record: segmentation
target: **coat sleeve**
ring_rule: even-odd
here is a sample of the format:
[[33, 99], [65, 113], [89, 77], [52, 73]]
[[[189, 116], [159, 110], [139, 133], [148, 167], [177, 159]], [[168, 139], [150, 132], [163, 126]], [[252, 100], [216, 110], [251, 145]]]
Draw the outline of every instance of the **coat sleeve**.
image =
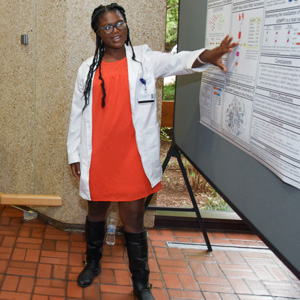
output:
[[68, 159], [69, 164], [75, 163], [80, 161], [80, 160], [81, 126], [82, 111], [84, 100], [83, 101], [84, 84], [84, 80], [82, 77], [82, 68], [79, 68], [75, 85], [72, 101], [72, 105], [70, 119], [68, 137], [67, 143]]
[[161, 52], [157, 51], [152, 51], [149, 47], [146, 52], [146, 56], [149, 60], [150, 65], [152, 65], [154, 74], [156, 79], [165, 77], [173, 75], [182, 75], [189, 74], [197, 72], [202, 72], [208, 69], [210, 65], [204, 65], [198, 68], [192, 68], [193, 63], [197, 58], [205, 49], [203, 49], [192, 51], [182, 51], [176, 54], [166, 53]]

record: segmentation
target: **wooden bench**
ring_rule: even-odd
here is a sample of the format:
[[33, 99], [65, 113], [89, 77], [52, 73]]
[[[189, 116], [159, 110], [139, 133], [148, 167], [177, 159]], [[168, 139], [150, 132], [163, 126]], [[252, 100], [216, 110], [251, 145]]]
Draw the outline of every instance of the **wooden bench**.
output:
[[60, 196], [52, 195], [42, 195], [10, 194], [1, 194], [0, 192], [0, 204], [5, 205], [12, 205], [33, 206], [62, 206], [62, 200]]
[[23, 217], [25, 221], [28, 221], [37, 218], [38, 214], [37, 212], [30, 209], [26, 209], [19, 206], [49, 206], [53, 207], [62, 206], [62, 201], [61, 197], [54, 195], [43, 195], [9, 194], [4, 194], [0, 193], [0, 204], [3, 205], [9, 205], [13, 207], [22, 211], [23, 211]]

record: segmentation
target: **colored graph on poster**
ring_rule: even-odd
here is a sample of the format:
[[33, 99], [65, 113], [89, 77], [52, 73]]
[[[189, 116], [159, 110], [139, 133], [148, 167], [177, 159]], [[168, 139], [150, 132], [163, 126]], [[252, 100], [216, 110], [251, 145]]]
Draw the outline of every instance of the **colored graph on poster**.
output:
[[203, 74], [200, 92], [200, 122], [247, 153], [255, 158], [276, 174], [285, 182], [300, 189], [300, 22], [300, 0], [208, 0], [207, 22], [205, 43], [206, 48], [213, 48], [219, 45], [224, 36], [229, 33], [233, 36], [234, 41], [239, 41], [239, 45], [228, 55], [223, 60], [229, 70], [226, 74], [215, 67], [211, 67]]

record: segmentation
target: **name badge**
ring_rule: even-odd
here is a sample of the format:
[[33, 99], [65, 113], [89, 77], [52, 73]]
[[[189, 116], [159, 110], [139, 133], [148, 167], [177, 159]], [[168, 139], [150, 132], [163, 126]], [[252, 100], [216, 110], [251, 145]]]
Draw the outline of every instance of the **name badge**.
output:
[[154, 102], [154, 94], [145, 94], [147, 95], [142, 95], [139, 97], [138, 98], [138, 103], [141, 104], [146, 103], [150, 103]]

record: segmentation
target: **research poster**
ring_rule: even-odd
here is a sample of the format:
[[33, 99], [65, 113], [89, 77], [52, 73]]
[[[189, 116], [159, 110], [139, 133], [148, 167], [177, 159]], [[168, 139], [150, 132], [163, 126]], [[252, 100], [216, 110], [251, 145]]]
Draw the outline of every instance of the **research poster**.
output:
[[228, 69], [227, 74], [215, 67], [211, 67], [203, 74], [200, 92], [200, 122], [258, 160], [288, 184], [300, 189], [300, 0], [208, 0], [208, 5], [205, 48], [213, 48], [218, 46], [226, 34], [230, 33], [239, 44], [232, 53], [224, 57], [224, 62]]

